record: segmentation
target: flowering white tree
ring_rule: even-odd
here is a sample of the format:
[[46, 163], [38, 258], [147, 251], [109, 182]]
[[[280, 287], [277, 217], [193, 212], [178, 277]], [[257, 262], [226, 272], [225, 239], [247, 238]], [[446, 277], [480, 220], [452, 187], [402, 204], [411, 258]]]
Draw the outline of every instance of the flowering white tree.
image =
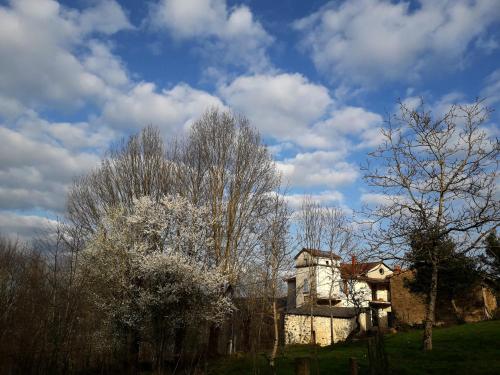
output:
[[140, 337], [150, 331], [154, 348], [157, 371], [161, 371], [167, 342], [177, 328], [196, 323], [210, 322], [219, 323], [232, 308], [230, 301], [222, 292], [225, 281], [224, 275], [206, 261], [212, 245], [209, 233], [210, 223], [206, 218], [206, 209], [193, 206], [187, 199], [175, 196], [166, 196], [157, 203], [148, 197], [142, 197], [134, 202], [129, 212], [123, 208], [117, 208], [104, 217], [96, 233], [83, 253], [84, 264], [83, 271], [92, 284], [88, 286], [96, 306], [104, 312], [109, 326], [114, 332], [126, 337], [129, 351], [129, 365], [136, 364]]

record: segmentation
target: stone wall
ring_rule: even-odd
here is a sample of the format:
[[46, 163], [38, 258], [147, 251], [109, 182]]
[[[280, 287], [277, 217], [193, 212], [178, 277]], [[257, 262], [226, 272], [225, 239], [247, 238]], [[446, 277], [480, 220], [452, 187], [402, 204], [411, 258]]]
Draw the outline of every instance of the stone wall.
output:
[[[311, 341], [311, 325], [310, 316], [304, 315], [300, 315], [286, 314], [284, 323], [285, 341], [286, 344], [309, 344]], [[329, 317], [315, 316], [313, 318], [313, 330], [315, 333], [316, 343], [322, 346], [326, 346], [331, 344], [331, 329], [330, 327], [331, 321]], [[356, 326], [355, 318], [348, 319], [340, 318], [333, 318], [334, 336], [334, 343], [345, 340], [350, 334]]]
[[390, 289], [392, 310], [396, 322], [411, 325], [418, 325], [423, 323], [425, 319], [425, 313], [426, 311], [424, 298], [418, 295], [411, 293], [405, 286], [405, 279], [413, 280], [413, 272], [407, 271], [395, 273], [391, 276], [390, 283]]
[[[453, 306], [452, 301], [444, 300], [438, 298], [438, 303], [436, 313], [436, 324], [453, 324], [459, 321], [474, 322], [488, 319], [490, 314], [497, 308], [497, 302], [495, 297], [490, 289], [478, 285], [476, 288], [466, 295], [456, 299]], [[426, 310], [425, 299], [420, 295], [411, 293], [405, 286], [405, 279], [412, 280], [414, 276], [410, 270], [393, 274], [390, 281], [392, 310], [397, 323], [401, 324], [416, 325], [424, 324]]]

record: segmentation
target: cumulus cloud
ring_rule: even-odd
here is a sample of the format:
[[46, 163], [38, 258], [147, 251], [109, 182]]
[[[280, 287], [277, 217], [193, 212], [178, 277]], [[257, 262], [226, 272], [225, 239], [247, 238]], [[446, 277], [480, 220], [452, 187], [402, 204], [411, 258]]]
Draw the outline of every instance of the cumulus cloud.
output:
[[118, 137], [117, 132], [104, 126], [95, 127], [86, 122], [51, 122], [39, 117], [37, 113], [31, 111], [19, 117], [13, 124], [13, 128], [24, 136], [31, 140], [59, 147], [63, 147], [67, 149], [71, 152], [86, 150], [90, 150], [98, 152], [106, 149], [110, 142]]
[[327, 206], [338, 206], [342, 203], [344, 198], [342, 193], [338, 191], [334, 190], [326, 190], [318, 193], [310, 194], [288, 194], [284, 196], [285, 199], [289, 206], [294, 210], [300, 210], [303, 202], [306, 197], [322, 205]]
[[486, 100], [490, 105], [500, 102], [500, 69], [497, 69], [489, 75], [486, 79], [486, 84], [481, 94]]
[[284, 179], [289, 182], [292, 186], [299, 187], [326, 187], [329, 189], [335, 189], [340, 186], [352, 183], [357, 179], [359, 172], [356, 166], [344, 160], [345, 153], [340, 151], [316, 151], [305, 153], [298, 153], [292, 158], [288, 158], [277, 162], [277, 166], [283, 175]]
[[[360, 148], [377, 146], [382, 141], [380, 130], [383, 121], [382, 117], [378, 114], [359, 107], [346, 106], [335, 110], [331, 113], [330, 117], [323, 121], [319, 122], [314, 125], [313, 132], [325, 140], [326, 143], [331, 147], [340, 140], [348, 136], [355, 137], [357, 141], [356, 147]], [[346, 138], [344, 143], [348, 142]]]
[[228, 9], [226, 0], [162, 0], [152, 6], [150, 14], [150, 22], [153, 27], [160, 30], [165, 29], [177, 40], [193, 39], [199, 42], [199, 46], [205, 51], [207, 56], [217, 54], [218, 59], [227, 64], [244, 66], [252, 71], [261, 71], [270, 67], [266, 51], [267, 47], [272, 43], [273, 39], [258, 21], [254, 19], [254, 15], [247, 6], [241, 5]]
[[[55, 1], [49, 0], [12, 0], [9, 6], [0, 6], [0, 90], [0, 114], [11, 115], [25, 107], [43, 107], [60, 105], [71, 106], [81, 106], [88, 100], [99, 100], [110, 94], [110, 84], [124, 84], [126, 74], [118, 59], [109, 52], [109, 47], [96, 42], [88, 46], [83, 43], [96, 34], [111, 34], [131, 27], [121, 7], [114, 1], [100, 1], [94, 7], [80, 12], [72, 9], [67, 9]], [[8, 103], [1, 99], [6, 94], [9, 99]]]
[[229, 84], [221, 86], [219, 90], [221, 96], [233, 109], [248, 116], [252, 122], [265, 135], [281, 140], [289, 140], [305, 146], [315, 146], [323, 141], [312, 134], [307, 134], [307, 127], [324, 115], [326, 111], [333, 102], [326, 87], [309, 82], [302, 74], [279, 74], [277, 75], [256, 75], [239, 77]]
[[347, 143], [356, 145], [355, 147], [372, 147], [380, 143], [379, 128], [382, 123], [382, 119], [380, 115], [359, 107], [337, 105], [331, 97], [327, 88], [323, 85], [312, 83], [300, 74], [283, 74], [253, 75], [239, 77], [227, 85], [221, 85], [218, 90], [221, 97], [236, 111], [245, 114], [258, 129], [265, 135], [281, 142], [292, 142], [302, 147], [327, 149], [341, 147]]
[[295, 29], [302, 33], [302, 48], [312, 54], [313, 61], [319, 70], [340, 80], [346, 80], [359, 84], [377, 84], [383, 80], [410, 79], [418, 77], [419, 73], [433, 63], [439, 61], [441, 66], [456, 67], [461, 63], [467, 50], [494, 23], [500, 21], [500, 7], [497, 0], [460, 0], [452, 1], [420, 0], [417, 7], [410, 7], [410, 2], [393, 2], [382, 0], [353, 0], [340, 3], [330, 2], [314, 13], [294, 23]]
[[73, 178], [85, 172], [98, 165], [99, 157], [93, 153], [87, 152], [72, 152], [62, 146], [31, 138], [30, 136], [21, 132], [0, 126], [0, 139], [2, 139], [2, 146], [0, 150], [0, 208], [5, 209], [31, 209], [36, 208], [53, 210], [61, 213], [64, 209], [66, 192]]
[[204, 91], [194, 89], [186, 84], [179, 84], [169, 90], [158, 91], [153, 83], [142, 82], [133, 87], [130, 91], [118, 93], [104, 105], [101, 121], [116, 128], [129, 129], [140, 128], [150, 124], [160, 127], [165, 134], [171, 135], [186, 129], [192, 121], [199, 117], [207, 108], [212, 107], [224, 108], [222, 101], [218, 98]]
[[14, 239], [18, 239], [26, 241], [30, 240], [36, 234], [42, 235], [56, 226], [57, 222], [54, 220], [32, 215], [21, 215], [10, 212], [0, 212], [0, 234]]
[[360, 198], [360, 200], [363, 204], [379, 206], [382, 206], [390, 203], [390, 196], [386, 195], [387, 194], [375, 193], [363, 193]]
[[101, 0], [97, 2], [95, 6], [85, 9], [77, 18], [78, 26], [82, 33], [100, 32], [106, 34], [113, 34], [121, 30], [133, 28], [128, 19], [128, 18], [123, 9], [115, 0]]

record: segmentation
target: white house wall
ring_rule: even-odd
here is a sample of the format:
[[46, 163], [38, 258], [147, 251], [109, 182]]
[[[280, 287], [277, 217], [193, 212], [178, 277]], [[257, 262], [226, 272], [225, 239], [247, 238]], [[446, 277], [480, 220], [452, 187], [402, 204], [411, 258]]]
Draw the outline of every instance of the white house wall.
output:
[[388, 301], [388, 290], [386, 289], [381, 289], [383, 290], [378, 289], [376, 292], [376, 300]]
[[319, 298], [334, 298], [340, 295], [339, 280], [340, 282], [341, 276], [338, 267], [324, 265], [322, 266], [317, 266], [316, 269], [317, 296]]
[[[296, 306], [298, 307], [303, 305], [305, 301], [304, 300], [304, 281], [309, 278], [312, 271], [309, 267], [305, 267], [301, 268], [297, 268], [296, 277]], [[309, 281], [309, 288], [311, 288], [311, 284]]]
[[354, 285], [348, 285], [348, 288], [353, 287], [354, 291], [351, 296], [347, 296], [342, 292], [343, 297], [341, 302], [338, 306], [352, 307], [356, 307], [352, 300], [355, 299], [361, 302], [359, 307], [369, 307], [369, 302], [372, 298], [372, 294], [371, 289], [367, 283], [363, 281], [356, 281], [352, 283]]
[[[369, 278], [378, 279], [383, 279], [392, 274], [392, 270], [382, 263], [380, 263], [368, 272], [367, 272], [366, 276]], [[381, 269], [383, 269], [383, 273], [379, 273]]]
[[[315, 286], [318, 299], [319, 298], [329, 298], [331, 281], [340, 280], [339, 262], [335, 260], [335, 266], [332, 268], [332, 260], [327, 258], [319, 257], [312, 257], [308, 252], [303, 252], [296, 258], [296, 264], [297, 268], [296, 275], [296, 306], [301, 306], [305, 303], [304, 294], [304, 282], [307, 278], [309, 281], [309, 286], [310, 292]], [[339, 295], [341, 290], [336, 282], [332, 291], [332, 296]]]

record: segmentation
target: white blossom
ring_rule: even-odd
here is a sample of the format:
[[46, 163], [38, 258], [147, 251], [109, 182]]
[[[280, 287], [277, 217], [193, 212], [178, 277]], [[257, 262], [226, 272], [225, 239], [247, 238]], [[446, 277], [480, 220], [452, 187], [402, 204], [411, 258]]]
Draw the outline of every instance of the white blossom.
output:
[[225, 278], [219, 270], [209, 265], [208, 258], [212, 244], [209, 232], [211, 222], [207, 220], [207, 210], [203, 207], [196, 207], [184, 198], [177, 196], [166, 196], [157, 204], [147, 196], [136, 200], [130, 212], [122, 208], [117, 208], [101, 220], [101, 227], [83, 253], [83, 271], [91, 282], [89, 288], [96, 306], [104, 312], [110, 324], [139, 328], [154, 319], [161, 319], [164, 325], [171, 328], [196, 322], [220, 322], [232, 308], [231, 301], [222, 294]]

